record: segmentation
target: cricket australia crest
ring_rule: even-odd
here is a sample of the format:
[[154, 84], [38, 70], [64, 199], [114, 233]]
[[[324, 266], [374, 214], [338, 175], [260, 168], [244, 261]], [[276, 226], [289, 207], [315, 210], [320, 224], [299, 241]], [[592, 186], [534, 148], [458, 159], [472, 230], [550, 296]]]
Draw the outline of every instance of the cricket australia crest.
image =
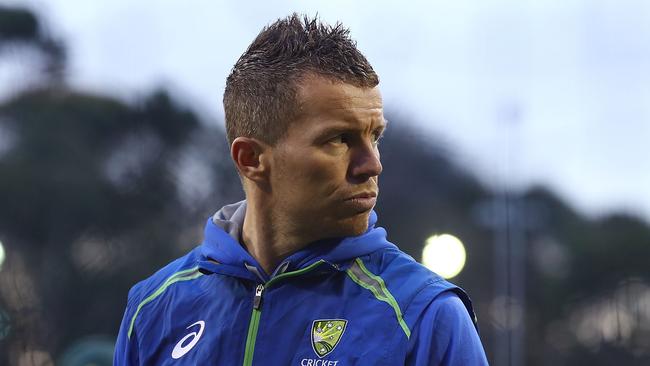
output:
[[339, 319], [321, 319], [313, 321], [311, 333], [311, 342], [314, 352], [321, 358], [332, 352], [339, 342], [346, 328], [347, 320]]

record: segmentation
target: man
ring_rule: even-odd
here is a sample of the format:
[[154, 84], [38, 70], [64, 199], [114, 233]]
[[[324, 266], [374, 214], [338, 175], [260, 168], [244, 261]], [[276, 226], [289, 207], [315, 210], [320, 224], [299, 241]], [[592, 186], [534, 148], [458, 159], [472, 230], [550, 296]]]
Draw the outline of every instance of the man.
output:
[[487, 362], [473, 322], [474, 315], [468, 298], [462, 290], [427, 270], [386, 240], [386, 230], [375, 226], [377, 217], [373, 210], [378, 194], [378, 177], [382, 170], [377, 145], [386, 127], [377, 75], [340, 24], [333, 27], [294, 14], [265, 28], [236, 63], [227, 81], [224, 98], [227, 132], [233, 160], [243, 184], [246, 200], [223, 208], [207, 221], [204, 243], [131, 289], [116, 348], [114, 365], [289, 365], [314, 366], [375, 365], [483, 365]]

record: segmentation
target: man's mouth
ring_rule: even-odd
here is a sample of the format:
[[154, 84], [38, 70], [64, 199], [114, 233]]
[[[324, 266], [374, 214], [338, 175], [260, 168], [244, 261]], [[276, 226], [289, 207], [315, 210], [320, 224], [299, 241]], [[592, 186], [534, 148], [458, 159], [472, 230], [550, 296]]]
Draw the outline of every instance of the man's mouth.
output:
[[371, 210], [376, 204], [377, 193], [374, 191], [368, 191], [366, 192], [362, 192], [354, 195], [345, 200], [344, 202], [349, 205], [357, 211], [359, 212], [363, 212]]

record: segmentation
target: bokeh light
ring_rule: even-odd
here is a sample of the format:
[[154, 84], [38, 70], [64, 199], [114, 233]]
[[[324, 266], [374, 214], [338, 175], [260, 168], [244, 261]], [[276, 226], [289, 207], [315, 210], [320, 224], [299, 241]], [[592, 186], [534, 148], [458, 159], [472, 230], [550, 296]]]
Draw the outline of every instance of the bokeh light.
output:
[[452, 278], [458, 275], [464, 267], [466, 260], [466, 251], [462, 242], [455, 236], [448, 234], [442, 234], [440, 235], [433, 235], [426, 240], [422, 255], [422, 262], [425, 266], [446, 279]]
[[0, 241], [0, 269], [1, 271], [5, 258], [5, 252], [4, 247], [2, 241]]

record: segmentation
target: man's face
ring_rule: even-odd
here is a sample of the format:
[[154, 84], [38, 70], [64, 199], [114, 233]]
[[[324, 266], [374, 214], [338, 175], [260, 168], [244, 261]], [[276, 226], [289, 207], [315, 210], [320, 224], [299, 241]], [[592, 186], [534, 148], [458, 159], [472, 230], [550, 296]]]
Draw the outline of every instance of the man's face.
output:
[[303, 78], [298, 85], [298, 117], [292, 123], [286, 135], [272, 148], [271, 191], [274, 209], [293, 232], [314, 240], [330, 237], [359, 235], [367, 230], [368, 218], [375, 203], [378, 192], [378, 177], [382, 170], [377, 143], [386, 126], [383, 115], [382, 100], [378, 88], [363, 88], [313, 75]]

